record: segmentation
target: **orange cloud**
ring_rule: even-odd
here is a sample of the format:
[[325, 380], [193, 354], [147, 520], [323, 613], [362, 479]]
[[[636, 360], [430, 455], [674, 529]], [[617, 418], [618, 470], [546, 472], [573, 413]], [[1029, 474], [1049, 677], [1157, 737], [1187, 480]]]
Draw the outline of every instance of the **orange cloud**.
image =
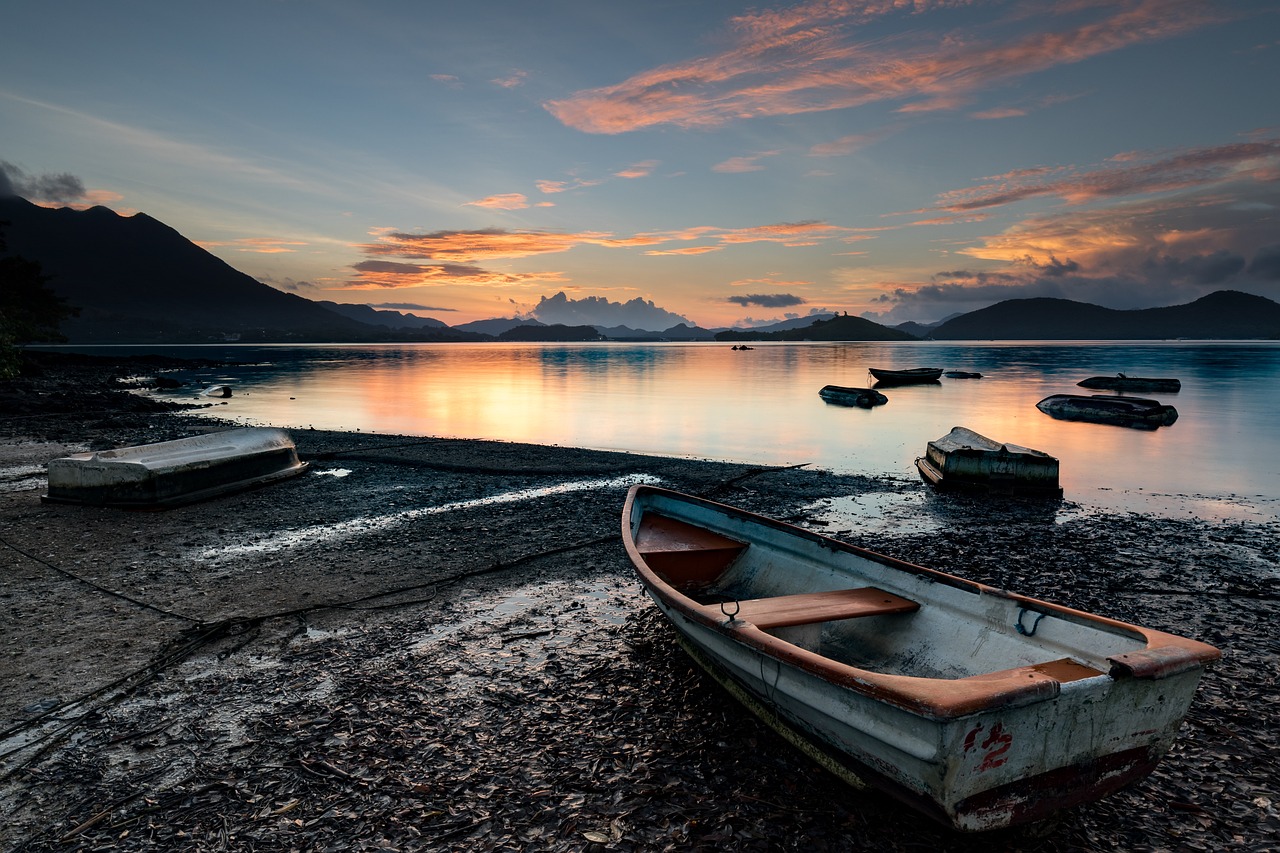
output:
[[[898, 11], [903, 4], [888, 1], [859, 3], [819, 0], [786, 10], [743, 15], [730, 21], [736, 36], [732, 47], [720, 53], [642, 72], [615, 85], [580, 91], [565, 99], [549, 101], [543, 106], [565, 125], [589, 133], [617, 134], [666, 124], [687, 128], [710, 128], [743, 119], [849, 108], [885, 100], [921, 99], [900, 108], [904, 112], [956, 108], [972, 93], [993, 83], [1128, 47], [1185, 33], [1220, 19], [1226, 12], [1196, 0], [1132, 0], [1127, 3], [1082, 5], [1072, 10], [1094, 15], [1093, 21], [1057, 31], [1046, 29], [1054, 17], [1015, 16], [994, 23], [1024, 29], [979, 40], [966, 31], [934, 32], [917, 26], [896, 40], [856, 41], [856, 25]], [[917, 14], [956, 3], [919, 1], [906, 5]]]
[[575, 179], [571, 181], [560, 181], [540, 180], [536, 181], [536, 185], [540, 192], [547, 194], [554, 194], [568, 191], [580, 188], [594, 186], [599, 184], [603, 181], [597, 180]]
[[649, 176], [659, 163], [659, 161], [653, 160], [648, 160], [637, 163], [613, 174], [615, 177], [632, 179], [645, 177]]
[[464, 203], [466, 205], [494, 209], [511, 210], [528, 208], [527, 197], [519, 193], [508, 193], [491, 196], [476, 201]]
[[295, 251], [294, 247], [306, 246], [310, 244], [300, 241], [291, 241], [268, 238], [248, 238], [234, 241], [193, 241], [204, 249], [221, 248], [227, 248], [250, 253], [266, 254], [291, 253]]
[[698, 246], [694, 247], [690, 247], [667, 250], [651, 250], [644, 253], [649, 256], [691, 256], [704, 254], [723, 250], [725, 246]]
[[[462, 276], [461, 265], [504, 259], [514, 259], [565, 252], [580, 246], [590, 245], [608, 248], [642, 248], [698, 240], [711, 240], [718, 244], [650, 250], [647, 255], [697, 255], [722, 250], [730, 246], [759, 242], [777, 243], [790, 247], [812, 246], [829, 239], [863, 239], [851, 229], [820, 222], [799, 222], [774, 224], [738, 229], [725, 229], [712, 226], [697, 226], [672, 232], [638, 234], [628, 237], [619, 237], [606, 232], [576, 232], [515, 231], [497, 228], [467, 231], [442, 231], [414, 234], [385, 229], [374, 232], [375, 242], [356, 247], [370, 259], [356, 266], [364, 281], [376, 281], [369, 286], [418, 286], [384, 284], [389, 275], [394, 282], [406, 274], [418, 283], [436, 282], [446, 276]], [[390, 259], [429, 259], [433, 264], [403, 264]], [[494, 274], [475, 267], [466, 275], [468, 279]], [[510, 283], [504, 278], [495, 283]]]
[[564, 276], [557, 272], [531, 273], [506, 273], [490, 271], [477, 266], [462, 264], [410, 264], [377, 260], [360, 262], [352, 266], [358, 278], [345, 284], [344, 289], [397, 289], [413, 287], [432, 287], [448, 285], [461, 285], [481, 287], [501, 287], [564, 282]]

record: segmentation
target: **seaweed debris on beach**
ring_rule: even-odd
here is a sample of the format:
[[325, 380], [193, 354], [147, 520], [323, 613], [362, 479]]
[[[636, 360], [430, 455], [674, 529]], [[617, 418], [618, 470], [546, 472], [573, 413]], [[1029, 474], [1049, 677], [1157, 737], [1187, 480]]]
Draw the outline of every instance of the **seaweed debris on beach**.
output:
[[[148, 398], [116, 390], [137, 365], [63, 365], [23, 385], [27, 409], [0, 414], [0, 584], [3, 694], [0, 698], [0, 847], [14, 851], [111, 849], [737, 850], [1264, 850], [1280, 835], [1280, 707], [1271, 624], [1280, 616], [1280, 521], [1215, 522], [1102, 512], [1068, 503], [1055, 513], [1021, 503], [931, 494], [913, 478], [842, 476], [805, 468], [767, 468], [507, 443], [302, 431], [293, 434], [312, 472], [276, 486], [161, 513], [40, 504], [42, 464], [69, 450], [157, 441], [219, 428], [218, 422], [147, 406]], [[896, 557], [1098, 613], [1192, 636], [1223, 648], [1224, 658], [1204, 679], [1173, 751], [1148, 779], [1033, 832], [971, 838], [950, 834], [876, 794], [847, 788], [796, 752], [692, 667], [641, 592], [617, 537], [624, 484], [646, 478], [801, 524], [823, 525], [833, 500], [852, 494], [921, 495], [902, 510], [932, 516], [933, 533], [879, 522], [874, 536], [852, 523], [827, 532]], [[82, 415], [59, 406], [50, 375], [98, 401]]]

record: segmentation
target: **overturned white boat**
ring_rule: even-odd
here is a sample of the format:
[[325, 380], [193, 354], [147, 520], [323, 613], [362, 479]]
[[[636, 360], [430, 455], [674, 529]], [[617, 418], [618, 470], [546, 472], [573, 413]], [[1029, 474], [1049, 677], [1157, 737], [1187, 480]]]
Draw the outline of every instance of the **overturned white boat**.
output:
[[927, 443], [925, 456], [918, 458], [916, 464], [922, 479], [940, 489], [951, 489], [1017, 495], [1054, 497], [1063, 495], [1059, 480], [1059, 460], [1045, 452], [1011, 444], [998, 442], [964, 427], [956, 426], [945, 436]]
[[136, 508], [165, 508], [204, 500], [212, 497], [265, 484], [301, 473], [307, 465], [298, 458], [296, 447], [287, 432], [273, 428], [241, 428], [165, 442], [75, 454], [48, 462], [48, 491], [45, 501]]
[[622, 515], [622, 537], [642, 583], [692, 657], [750, 709], [829, 770], [851, 782], [873, 784], [945, 824], [967, 831], [986, 830], [1043, 819], [1056, 811], [1100, 798], [1150, 773], [1174, 740], [1205, 666], [1219, 658], [1218, 650], [1203, 643], [1057, 605], [911, 564], [739, 509], [650, 486], [635, 486], [629, 493]]

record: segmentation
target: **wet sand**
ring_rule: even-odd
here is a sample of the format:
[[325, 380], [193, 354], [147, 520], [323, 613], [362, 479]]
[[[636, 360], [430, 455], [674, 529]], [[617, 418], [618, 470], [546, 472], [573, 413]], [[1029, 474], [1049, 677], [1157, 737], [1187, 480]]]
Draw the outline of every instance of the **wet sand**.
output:
[[[0, 842], [10, 850], [122, 849], [905, 850], [1267, 849], [1280, 834], [1280, 715], [1275, 672], [1279, 522], [1212, 522], [934, 495], [916, 480], [837, 476], [808, 468], [778, 469], [506, 443], [294, 431], [308, 473], [269, 487], [156, 514], [40, 503], [44, 463], [71, 450], [151, 442], [218, 428], [208, 420], [140, 408], [111, 394], [83, 396], [94, 381], [81, 374], [67, 414], [47, 404], [0, 419], [0, 637], [0, 728]], [[1205, 678], [1174, 750], [1151, 777], [1106, 800], [1031, 830], [974, 838], [939, 830], [877, 794], [854, 791], [824, 773], [739, 707], [683, 656], [635, 581], [617, 533], [626, 484], [643, 479], [787, 519], [923, 565], [1213, 643], [1225, 657]], [[851, 516], [849, 506], [877, 507], [875, 519]], [[28, 399], [55, 379], [23, 386]]]

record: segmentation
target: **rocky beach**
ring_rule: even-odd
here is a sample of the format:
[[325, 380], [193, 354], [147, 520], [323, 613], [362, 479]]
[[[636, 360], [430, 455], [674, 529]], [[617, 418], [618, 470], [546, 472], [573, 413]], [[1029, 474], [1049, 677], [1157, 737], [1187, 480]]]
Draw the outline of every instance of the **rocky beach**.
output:
[[[173, 366], [161, 358], [121, 361], [45, 356], [0, 388], [0, 809], [0, 848], [7, 850], [1039, 850], [1272, 850], [1280, 836], [1280, 639], [1280, 519], [1212, 521], [1069, 507], [929, 493], [919, 481], [510, 443], [305, 430], [292, 432], [308, 472], [272, 486], [157, 513], [42, 503], [45, 464], [71, 452], [162, 441], [231, 426], [125, 389]], [[934, 826], [877, 793], [854, 790], [829, 776], [738, 705], [685, 657], [635, 579], [619, 537], [619, 514], [629, 483], [654, 482], [808, 526], [858, 545], [978, 581], [1212, 643], [1224, 656], [1205, 676], [1172, 752], [1149, 778], [1103, 801], [1065, 813], [1049, 824], [983, 836], [962, 836]], [[907, 519], [877, 518], [873, 534], [832, 509], [840, 499], [877, 493], [924, 495], [909, 511], [930, 515], [929, 533]]]

